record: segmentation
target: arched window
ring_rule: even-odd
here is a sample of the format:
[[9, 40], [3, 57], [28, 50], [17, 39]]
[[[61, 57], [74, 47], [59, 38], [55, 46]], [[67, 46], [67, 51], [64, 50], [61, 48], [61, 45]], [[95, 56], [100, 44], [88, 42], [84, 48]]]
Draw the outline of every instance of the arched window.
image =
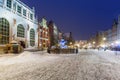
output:
[[24, 25], [19, 24], [17, 28], [17, 37], [21, 37], [24, 38], [25, 36], [25, 30], [23, 26]]
[[30, 45], [33, 46], [35, 45], [35, 33], [34, 29], [31, 29], [30, 32]]
[[9, 43], [9, 22], [4, 18], [0, 18], [0, 44], [5, 44]]

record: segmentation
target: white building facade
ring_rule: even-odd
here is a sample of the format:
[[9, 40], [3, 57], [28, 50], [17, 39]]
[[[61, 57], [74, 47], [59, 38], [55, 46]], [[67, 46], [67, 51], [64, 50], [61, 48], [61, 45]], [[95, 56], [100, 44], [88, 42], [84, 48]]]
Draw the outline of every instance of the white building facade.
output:
[[38, 26], [38, 22], [36, 18], [35, 17], [35, 11], [33, 7], [33, 9], [29, 8], [29, 7], [19, 0], [0, 0], [0, 45], [4, 45], [9, 43], [13, 40], [14, 40], [21, 43], [22, 44], [24, 48], [33, 47], [37, 47], [38, 43], [38, 30], [37, 32]]

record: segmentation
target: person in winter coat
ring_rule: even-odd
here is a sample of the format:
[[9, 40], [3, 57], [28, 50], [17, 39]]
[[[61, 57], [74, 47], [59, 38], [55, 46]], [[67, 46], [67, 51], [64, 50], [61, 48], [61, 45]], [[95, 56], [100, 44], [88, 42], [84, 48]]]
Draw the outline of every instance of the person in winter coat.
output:
[[49, 46], [47, 49], [47, 53], [51, 54], [49, 53], [51, 53], [51, 48]]
[[78, 48], [77, 46], [75, 50], [76, 54], [78, 53]]

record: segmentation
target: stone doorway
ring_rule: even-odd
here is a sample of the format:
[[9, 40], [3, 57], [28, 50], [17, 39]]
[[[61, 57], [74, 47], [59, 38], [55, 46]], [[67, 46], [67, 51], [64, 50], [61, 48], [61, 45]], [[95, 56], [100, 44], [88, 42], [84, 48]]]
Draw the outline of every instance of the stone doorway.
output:
[[20, 45], [24, 48], [26, 48], [25, 43], [24, 41], [20, 41]]

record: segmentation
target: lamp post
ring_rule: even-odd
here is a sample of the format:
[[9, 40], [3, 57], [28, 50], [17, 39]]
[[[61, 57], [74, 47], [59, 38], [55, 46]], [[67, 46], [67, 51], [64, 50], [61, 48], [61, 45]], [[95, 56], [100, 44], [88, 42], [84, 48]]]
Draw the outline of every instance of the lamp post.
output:
[[95, 43], [97, 42], [93, 41], [93, 46], [95, 49]]
[[70, 42], [70, 48], [72, 48], [72, 42]]
[[103, 37], [104, 45], [105, 45], [104, 48], [104, 52], [106, 48], [106, 44], [105, 40], [106, 42], [106, 37]]
[[38, 50], [40, 47], [40, 27], [37, 28], [38, 36]]

